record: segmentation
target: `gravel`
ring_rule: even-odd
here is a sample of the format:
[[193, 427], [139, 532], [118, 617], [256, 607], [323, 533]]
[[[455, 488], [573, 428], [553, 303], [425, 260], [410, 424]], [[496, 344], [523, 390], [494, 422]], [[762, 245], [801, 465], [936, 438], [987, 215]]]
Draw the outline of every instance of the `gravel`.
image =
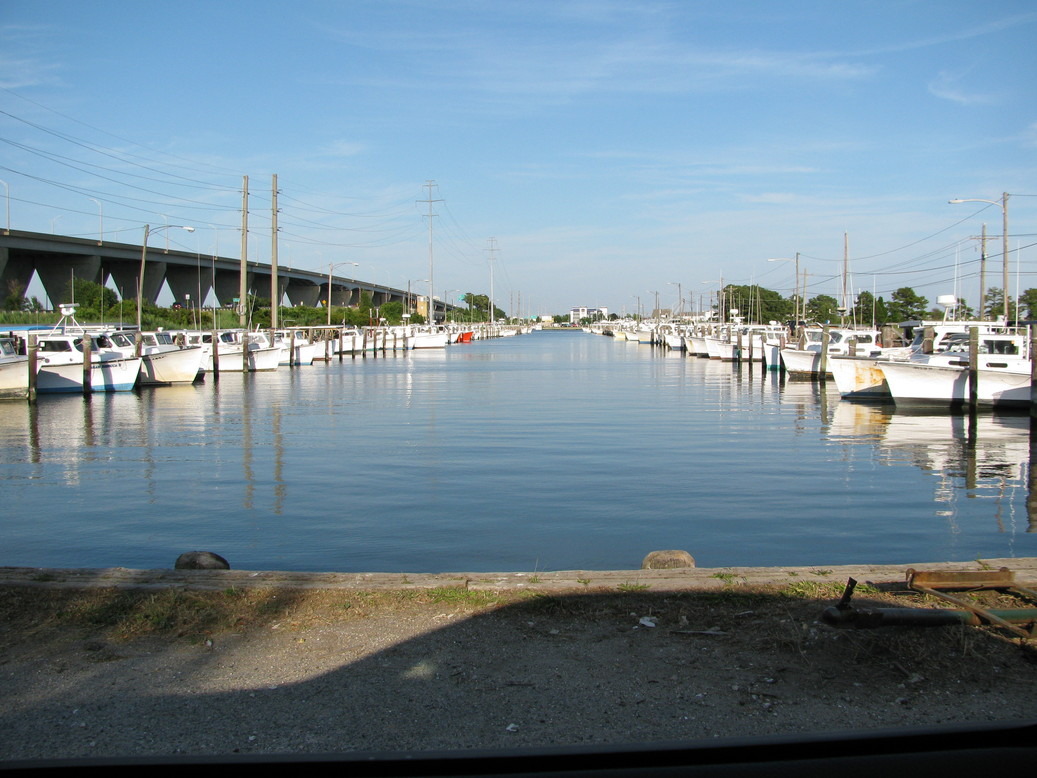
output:
[[584, 593], [580, 596], [535, 596], [496, 605], [428, 601], [359, 613], [325, 604], [301, 617], [288, 614], [200, 637], [166, 634], [121, 640], [100, 627], [6, 625], [0, 645], [0, 760], [226, 754], [310, 754], [668, 742], [731, 737], [1024, 720], [1030, 718], [1037, 693], [1037, 671], [1032, 650], [994, 632], [969, 627], [836, 631], [816, 621], [827, 601], [775, 596], [746, 601], [691, 593]]

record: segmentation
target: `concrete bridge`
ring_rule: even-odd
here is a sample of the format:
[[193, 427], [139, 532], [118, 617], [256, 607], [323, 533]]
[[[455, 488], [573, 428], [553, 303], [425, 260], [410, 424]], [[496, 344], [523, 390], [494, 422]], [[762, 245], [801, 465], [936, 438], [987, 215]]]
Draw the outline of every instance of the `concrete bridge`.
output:
[[[105, 285], [111, 280], [122, 298], [136, 299], [142, 247], [138, 245], [13, 230], [0, 230], [0, 294], [6, 295], [11, 280], [27, 288], [35, 272], [53, 306], [65, 301], [69, 282], [73, 277]], [[148, 246], [143, 287], [143, 299], [155, 303], [166, 283], [176, 301], [191, 300], [200, 305], [212, 290], [222, 306], [233, 304], [240, 294], [241, 259]], [[295, 269], [279, 265], [277, 274], [281, 300], [286, 296], [292, 305], [314, 306], [330, 299], [332, 306], [358, 305], [362, 292], [369, 292], [376, 307], [395, 300], [406, 303], [408, 291], [332, 275], [330, 281], [327, 273]], [[268, 299], [271, 289], [271, 265], [259, 262], [247, 262], [246, 290], [250, 293]], [[436, 300], [436, 312], [439, 316], [455, 306]]]

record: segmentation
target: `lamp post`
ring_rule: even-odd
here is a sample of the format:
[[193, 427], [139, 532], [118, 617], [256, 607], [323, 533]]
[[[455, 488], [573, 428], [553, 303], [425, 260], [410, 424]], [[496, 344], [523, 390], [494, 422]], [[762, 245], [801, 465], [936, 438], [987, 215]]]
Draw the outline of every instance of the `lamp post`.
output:
[[[972, 202], [977, 202], [995, 205], [1001, 208], [1003, 217], [1002, 237], [1003, 251], [1003, 309], [1004, 323], [1008, 323], [1008, 283], [1009, 271], [1008, 264], [1009, 260], [1008, 215], [1008, 205], [1009, 193], [1003, 193], [1000, 201], [974, 198], [964, 199], [954, 199], [947, 201], [951, 204], [956, 204]], [[982, 297], [980, 303], [982, 313], [983, 303]]]
[[163, 225], [152, 230], [150, 225], [145, 224], [141, 255], [141, 263], [138, 281], [137, 296], [137, 328], [139, 332], [142, 327], [142, 305], [144, 289], [144, 279], [149, 236], [153, 232], [174, 228], [181, 229], [190, 232], [194, 232], [195, 228], [191, 226], [177, 225]]
[[799, 262], [800, 252], [796, 252], [794, 259], [790, 258], [771, 258], [766, 261], [770, 262], [795, 261], [795, 278], [794, 293], [795, 299], [795, 309], [794, 313], [795, 319], [795, 328], [798, 329], [800, 320], [800, 308], [801, 298], [799, 292], [800, 277], [799, 266]]
[[358, 267], [359, 263], [347, 261], [343, 262], [329, 264], [328, 279], [327, 314], [327, 324], [330, 328], [331, 322], [331, 308], [332, 286], [332, 274], [335, 267], [350, 265]]

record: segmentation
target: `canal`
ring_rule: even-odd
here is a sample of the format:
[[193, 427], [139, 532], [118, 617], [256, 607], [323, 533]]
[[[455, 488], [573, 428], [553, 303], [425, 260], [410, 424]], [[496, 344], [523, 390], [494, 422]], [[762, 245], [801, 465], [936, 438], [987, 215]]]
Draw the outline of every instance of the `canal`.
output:
[[115, 395], [41, 397], [37, 406], [11, 402], [0, 406], [0, 477], [3, 499], [0, 565], [55, 567], [170, 567], [180, 552], [204, 548], [224, 555], [234, 568], [315, 571], [438, 572], [636, 568], [651, 549], [685, 548], [701, 566], [891, 564], [1037, 556], [1037, 535], [1029, 513], [1032, 462], [1026, 417], [927, 415], [851, 403], [811, 383], [786, 383], [776, 374], [660, 352], [652, 348], [575, 331], [532, 334], [387, 357], [350, 359], [263, 374], [225, 374], [188, 387], [157, 388]]

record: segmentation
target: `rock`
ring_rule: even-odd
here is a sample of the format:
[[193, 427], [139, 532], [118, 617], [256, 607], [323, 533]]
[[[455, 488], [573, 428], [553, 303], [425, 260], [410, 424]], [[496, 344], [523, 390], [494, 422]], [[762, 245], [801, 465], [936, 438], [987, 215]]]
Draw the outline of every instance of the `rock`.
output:
[[645, 557], [641, 565], [641, 569], [662, 569], [695, 568], [695, 560], [688, 552], [681, 550], [660, 550], [651, 552]]
[[174, 568], [178, 570], [218, 570], [220, 569], [229, 570], [230, 566], [227, 560], [221, 556], [212, 552], [202, 551], [194, 551], [181, 554], [176, 560]]

